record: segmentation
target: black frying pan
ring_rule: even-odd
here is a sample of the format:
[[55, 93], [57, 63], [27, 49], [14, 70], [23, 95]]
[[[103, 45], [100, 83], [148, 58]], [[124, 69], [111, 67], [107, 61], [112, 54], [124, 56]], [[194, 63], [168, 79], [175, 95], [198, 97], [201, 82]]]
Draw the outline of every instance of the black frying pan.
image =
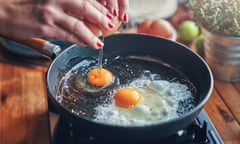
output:
[[47, 87], [50, 93], [49, 97], [60, 114], [63, 119], [71, 123], [73, 128], [79, 129], [93, 136], [100, 137], [104, 139], [122, 142], [126, 140], [130, 142], [142, 142], [162, 138], [174, 134], [179, 130], [187, 126], [194, 121], [198, 114], [202, 109], [204, 105], [210, 97], [213, 87], [213, 78], [210, 70], [206, 63], [201, 57], [185, 46], [175, 42], [157, 37], [137, 34], [117, 34], [105, 38], [104, 57], [109, 57], [119, 55], [137, 54], [150, 56], [156, 58], [158, 58], [172, 66], [178, 71], [182, 72], [195, 86], [197, 90], [198, 102], [194, 108], [180, 116], [179, 118], [157, 124], [146, 126], [131, 126], [127, 127], [104, 124], [94, 122], [85, 117], [74, 114], [67, 108], [56, 100], [58, 83], [66, 71], [67, 71], [72, 67], [80, 61], [78, 60], [88, 57], [98, 57], [98, 51], [88, 48], [84, 48], [74, 45], [61, 52], [53, 61], [50, 66], [46, 76], [47, 82]]

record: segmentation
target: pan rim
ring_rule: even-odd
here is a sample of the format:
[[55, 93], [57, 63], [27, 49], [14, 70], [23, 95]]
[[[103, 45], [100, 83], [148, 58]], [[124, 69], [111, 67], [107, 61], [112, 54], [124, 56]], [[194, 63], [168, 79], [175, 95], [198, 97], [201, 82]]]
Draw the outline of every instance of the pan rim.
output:
[[[144, 125], [139, 125], [141, 126], [136, 125], [132, 126], [128, 125], [127, 126], [121, 125], [116, 125], [98, 122], [92, 120], [82, 116], [76, 114], [72, 112], [63, 105], [64, 104], [59, 103], [53, 95], [53, 91], [52, 93], [51, 89], [48, 89], [50, 93], [50, 98], [62, 108], [60, 109], [63, 109], [76, 118], [80, 120], [83, 120], [91, 123], [96, 125], [100, 125], [108, 127], [112, 127], [128, 129], [137, 128], [146, 128], [159, 126], [168, 124], [169, 123], [173, 123], [191, 115], [202, 109], [210, 97], [212, 93], [214, 85], [214, 81], [212, 72], [210, 68], [207, 63], [201, 56], [191, 49], [186, 47], [187, 46], [183, 44], [178, 42], [172, 41], [167, 39], [154, 36], [152, 36], [144, 34], [133, 34], [127, 33], [123, 34], [121, 33], [119, 34], [115, 34], [111, 36], [107, 36], [110, 37], [112, 37], [120, 35], [125, 36], [123, 35], [132, 36], [136, 36], [153, 37], [158, 39], [162, 39], [167, 41], [171, 43], [174, 43], [181, 46], [182, 47], [187, 51], [188, 51], [193, 54], [199, 59], [206, 69], [208, 73], [209, 81], [210, 82], [209, 85], [207, 92], [207, 94], [194, 108], [187, 112], [176, 118], [170, 119], [170, 120], [157, 123], [150, 124]], [[54, 64], [64, 53], [77, 46], [78, 45], [74, 44], [72, 45], [60, 53], [52, 62], [47, 72], [47, 86], [49, 83], [50, 71], [52, 68]]]

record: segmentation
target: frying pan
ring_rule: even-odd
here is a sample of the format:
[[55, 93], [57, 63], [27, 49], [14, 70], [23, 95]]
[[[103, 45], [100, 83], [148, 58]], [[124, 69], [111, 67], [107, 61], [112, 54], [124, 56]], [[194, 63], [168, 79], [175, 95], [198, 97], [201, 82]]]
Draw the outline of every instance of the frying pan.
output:
[[[105, 38], [104, 53], [104, 57], [109, 57], [121, 54], [127, 55], [135, 53], [143, 55], [147, 55], [153, 57], [158, 58], [172, 66], [177, 70], [185, 74], [187, 78], [191, 81], [198, 91], [198, 102], [194, 108], [178, 117], [178, 118], [156, 124], [144, 126], [118, 126], [100, 123], [92, 121], [80, 115], [74, 114], [73, 112], [57, 101], [57, 88], [60, 80], [66, 72], [79, 62], [79, 59], [83, 59], [87, 57], [98, 57], [98, 51], [91, 48], [82, 48], [76, 45], [73, 45], [58, 54], [57, 55], [52, 62], [46, 74], [46, 82], [49, 93], [49, 98], [57, 109], [64, 121], [70, 123], [72, 127], [82, 131], [87, 134], [97, 137], [100, 137], [109, 141], [127, 142], [146, 142], [157, 139], [166, 137], [173, 134], [189, 125], [189, 124], [193, 122], [206, 103], [210, 96], [213, 88], [213, 77], [210, 69], [204, 60], [200, 56], [184, 45], [163, 38], [139, 34], [116, 34]], [[47, 54], [52, 56], [52, 52]]]

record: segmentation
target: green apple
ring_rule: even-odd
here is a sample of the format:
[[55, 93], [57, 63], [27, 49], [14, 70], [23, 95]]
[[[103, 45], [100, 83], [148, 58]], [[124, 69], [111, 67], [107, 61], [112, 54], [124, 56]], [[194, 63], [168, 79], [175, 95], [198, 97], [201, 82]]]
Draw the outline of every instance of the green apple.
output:
[[204, 47], [203, 43], [204, 37], [202, 33], [201, 35], [199, 35], [196, 39], [196, 43], [195, 44], [197, 53], [201, 55], [202, 56], [204, 56]]
[[180, 40], [184, 41], [185, 42], [192, 42], [199, 34], [199, 28], [197, 24], [195, 24], [197, 23], [191, 20], [185, 20], [187, 21], [183, 21], [178, 27], [178, 31]]

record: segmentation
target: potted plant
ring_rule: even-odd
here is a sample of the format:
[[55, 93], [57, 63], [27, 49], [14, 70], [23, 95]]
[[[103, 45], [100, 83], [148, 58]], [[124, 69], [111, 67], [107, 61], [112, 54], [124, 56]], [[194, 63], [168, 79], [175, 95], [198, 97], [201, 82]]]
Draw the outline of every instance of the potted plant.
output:
[[199, 23], [201, 27], [202, 32], [204, 36], [204, 43], [203, 41], [205, 58], [212, 70], [215, 77], [220, 80], [231, 82], [235, 82], [240, 80], [240, 0], [189, 0], [188, 4], [190, 9], [193, 11], [194, 17]]

